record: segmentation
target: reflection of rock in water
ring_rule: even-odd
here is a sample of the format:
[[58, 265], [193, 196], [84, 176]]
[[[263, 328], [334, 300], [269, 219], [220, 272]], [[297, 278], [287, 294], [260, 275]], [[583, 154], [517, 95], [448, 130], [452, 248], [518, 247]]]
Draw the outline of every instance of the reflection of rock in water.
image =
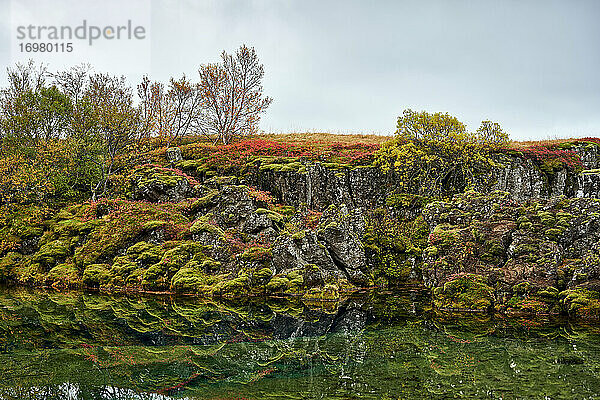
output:
[[397, 319], [414, 318], [426, 308], [427, 301], [412, 292], [401, 294], [372, 296], [368, 294], [352, 297], [336, 303], [306, 305], [298, 299], [257, 299], [245, 302], [205, 302], [194, 299], [144, 296], [138, 298], [78, 293], [61, 294], [50, 292], [17, 289], [5, 291], [0, 297], [0, 311], [8, 319], [25, 316], [27, 334], [13, 339], [18, 346], [57, 348], [77, 346], [83, 344], [110, 345], [116, 341], [153, 346], [173, 345], [182, 343], [204, 345], [226, 342], [277, 340], [292, 338], [320, 336], [331, 333], [357, 334], [368, 325], [383, 319]]
[[549, 320], [497, 319], [487, 315], [426, 315], [428, 304], [418, 293], [368, 295], [347, 299], [334, 307], [314, 308], [289, 300], [219, 303], [161, 297], [140, 297], [133, 300], [123, 297], [7, 290], [0, 295], [0, 337], [10, 331], [17, 346], [10, 354], [0, 354], [0, 399], [87, 399], [142, 400], [245, 398], [253, 399], [272, 398], [404, 398], [408, 399], [479, 398], [537, 398], [542, 386], [549, 398], [593, 398], [600, 390], [599, 328], [592, 326], [575, 326]]

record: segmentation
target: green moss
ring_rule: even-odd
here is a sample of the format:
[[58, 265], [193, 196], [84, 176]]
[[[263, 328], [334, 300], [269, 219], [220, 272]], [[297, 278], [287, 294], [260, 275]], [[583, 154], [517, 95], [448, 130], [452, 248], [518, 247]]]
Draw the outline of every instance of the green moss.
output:
[[170, 286], [171, 290], [178, 292], [195, 293], [204, 292], [208, 292], [211, 285], [213, 285], [220, 280], [218, 277], [207, 275], [203, 272], [202, 267], [195, 262], [191, 262], [182, 268], [172, 277]]
[[301, 230], [301, 231], [296, 232], [291, 235], [291, 238], [294, 240], [301, 240], [305, 238], [306, 234], [305, 230]]
[[571, 316], [584, 317], [596, 317], [600, 316], [600, 293], [582, 288], [575, 288], [577, 289], [567, 290], [560, 293], [560, 303], [564, 310]]
[[142, 230], [146, 231], [148, 232], [153, 231], [159, 228], [163, 228], [170, 225], [167, 221], [153, 220], [151, 221], [145, 222], [142, 226]]
[[215, 285], [213, 293], [216, 295], [226, 297], [240, 297], [247, 296], [249, 292], [250, 287], [249, 286], [250, 281], [248, 276], [245, 274], [240, 274], [237, 278], [229, 280], [225, 280], [221, 281]]
[[110, 263], [114, 257], [128, 247], [130, 243], [139, 241], [139, 237], [148, 233], [146, 228], [152, 228], [163, 224], [168, 227], [166, 234], [174, 232], [183, 231], [189, 223], [189, 219], [184, 213], [187, 208], [187, 203], [163, 203], [157, 204], [141, 202], [134, 202], [118, 199], [107, 199], [95, 205], [95, 214], [103, 217], [93, 220], [94, 228], [87, 236], [85, 241], [75, 249], [75, 262], [82, 269], [89, 264]]
[[108, 278], [107, 283], [113, 286], [119, 287], [120, 286], [125, 286], [131, 273], [139, 268], [139, 265], [135, 262], [131, 261], [128, 256], [121, 256], [115, 258], [112, 266], [108, 272]]
[[287, 277], [290, 283], [290, 290], [297, 291], [303, 286], [304, 282], [304, 278], [301, 271], [297, 270], [291, 270], [287, 275]]
[[64, 240], [55, 240], [43, 245], [42, 245], [38, 251], [34, 254], [32, 260], [34, 263], [38, 263], [43, 267], [49, 269], [56, 265], [56, 263], [65, 258], [70, 254], [70, 247], [68, 242]]
[[215, 272], [219, 270], [221, 266], [221, 262], [210, 259], [205, 259], [205, 260], [201, 262], [201, 268], [205, 271], [214, 273]]
[[[166, 288], [169, 282], [169, 267], [164, 264], [158, 263], [151, 266], [145, 270], [142, 276], [142, 284], [145, 288], [152, 289], [162, 289]], [[179, 268], [175, 268], [175, 272], [176, 270]]]
[[79, 271], [76, 266], [72, 263], [63, 263], [56, 266], [49, 271], [46, 279], [48, 284], [54, 285], [58, 285], [66, 287], [71, 287], [79, 285], [81, 282], [79, 275]]
[[276, 293], [282, 293], [287, 290], [290, 286], [290, 282], [288, 278], [284, 276], [277, 275], [272, 278], [268, 283], [265, 288], [267, 292], [271, 294]]
[[260, 166], [258, 170], [263, 171], [289, 172], [306, 173], [305, 167], [300, 161], [295, 161], [285, 162], [290, 159], [275, 160], [271, 159], [271, 163], [267, 163]]
[[269, 207], [270, 210], [280, 214], [284, 216], [286, 218], [288, 218], [294, 215], [296, 210], [295, 211], [295, 207], [291, 206], [287, 206], [279, 204], [278, 205], [274, 205]]
[[216, 201], [220, 193], [218, 189], [211, 189], [206, 195], [202, 197], [197, 199], [190, 207], [193, 212], [210, 206], [216, 204]]
[[443, 250], [448, 250], [459, 238], [458, 234], [460, 227], [445, 223], [436, 225], [431, 235], [430, 243]]
[[412, 262], [409, 260], [403, 260], [392, 255], [388, 253], [382, 256], [381, 263], [379, 267], [382, 274], [391, 281], [404, 281], [408, 280], [412, 270]]
[[588, 175], [595, 175], [600, 174], [600, 169], [587, 169], [582, 171], [581, 174]]
[[182, 160], [176, 164], [176, 166], [184, 170], [194, 170], [199, 167], [203, 165], [203, 162], [200, 160]]
[[3, 282], [13, 278], [14, 274], [13, 273], [14, 268], [21, 264], [24, 257], [19, 253], [15, 252], [8, 252], [4, 257], [0, 258], [0, 282]]
[[126, 254], [132, 258], [133, 259], [137, 258], [140, 254], [144, 252], [152, 249], [155, 247], [154, 245], [144, 241], [141, 241], [136, 243], [128, 248]]
[[198, 234], [204, 232], [210, 233], [219, 236], [224, 236], [224, 231], [212, 221], [214, 217], [212, 213], [209, 213], [197, 219], [190, 228], [190, 232], [193, 234]]
[[152, 265], [144, 272], [142, 280], [142, 285], [150, 289], [167, 289], [171, 283], [172, 276], [190, 261], [194, 261], [199, 263], [203, 262], [206, 258], [202, 251], [202, 247], [198, 242], [175, 242], [177, 246], [167, 250], [163, 253], [162, 257], [158, 263]]
[[494, 238], [493, 240], [489, 240], [485, 241], [484, 246], [486, 250], [485, 253], [480, 256], [482, 260], [490, 263], [498, 265], [502, 260], [505, 254], [505, 249], [499, 238]]
[[557, 239], [564, 231], [564, 229], [556, 228], [549, 228], [544, 231], [544, 233], [551, 239]]
[[135, 259], [136, 262], [142, 265], [148, 265], [156, 263], [160, 261], [164, 254], [164, 250], [159, 246], [152, 246], [146, 249], [138, 255]]
[[494, 293], [492, 288], [488, 286], [485, 278], [479, 275], [471, 274], [467, 274], [447, 282], [441, 287], [435, 288], [433, 292], [434, 303], [437, 308], [446, 309], [474, 310], [479, 311], [488, 311], [492, 309], [494, 302]]
[[517, 294], [522, 295], [530, 293], [532, 289], [532, 287], [531, 283], [525, 281], [513, 286], [512, 291]]
[[400, 209], [409, 208], [421, 208], [428, 204], [432, 199], [428, 197], [413, 194], [405, 193], [401, 193], [393, 192], [388, 196], [386, 200], [386, 204], [388, 207], [392, 207]]
[[519, 229], [526, 230], [532, 230], [533, 226], [534, 225], [530, 222], [524, 222], [519, 224]]
[[548, 299], [557, 299], [559, 295], [559, 290], [553, 287], [548, 287], [536, 293], [539, 296]]
[[258, 247], [251, 247], [243, 252], [240, 256], [240, 259], [250, 262], [268, 262], [272, 257], [272, 253], [270, 248]]
[[125, 285], [131, 287], [140, 287], [142, 286], [143, 276], [144, 272], [145, 274], [145, 269], [143, 268], [137, 268], [133, 270], [129, 273], [129, 274], [125, 279]]
[[267, 216], [270, 220], [278, 224], [282, 225], [284, 221], [284, 216], [281, 214], [275, 211], [263, 208], [258, 208], [254, 211], [258, 214], [263, 214]]
[[433, 246], [428, 249], [429, 228], [421, 215], [412, 221], [393, 217], [388, 210], [376, 210], [368, 217], [363, 242], [367, 257], [373, 266], [373, 281], [382, 280], [381, 284], [397, 285], [409, 280], [414, 268], [418, 265], [424, 249], [429, 251], [438, 250]]
[[44, 284], [46, 276], [41, 265], [38, 263], [21, 263], [14, 268], [14, 276], [17, 282], [24, 284], [31, 285], [40, 285]]
[[305, 300], [320, 301], [326, 301], [337, 300], [340, 298], [338, 286], [332, 284], [328, 284], [321, 288], [312, 288], [304, 294], [302, 298]]
[[109, 271], [110, 266], [106, 264], [93, 264], [86, 267], [83, 273], [82, 280], [83, 284], [89, 287], [97, 287], [107, 283], [110, 278]]
[[423, 252], [423, 256], [428, 257], [432, 257], [437, 256], [438, 252], [438, 248], [434, 246], [427, 246]]
[[525, 254], [529, 255], [534, 254], [536, 253], [538, 248], [535, 244], [525, 243], [519, 245], [515, 247], [514, 252], [515, 255], [520, 255]]
[[551, 227], [555, 225], [556, 223], [556, 219], [553, 214], [547, 211], [541, 211], [543, 212], [538, 212], [537, 217], [539, 217], [542, 224], [547, 225], [545, 226]]
[[269, 282], [273, 275], [273, 271], [269, 268], [261, 268], [253, 274], [253, 281], [254, 281], [256, 285], [261, 286], [265, 285]]
[[176, 171], [158, 166], [149, 165], [145, 166], [137, 167], [132, 174], [130, 180], [135, 183], [138, 187], [144, 187], [156, 184], [160, 184], [169, 187], [173, 187], [183, 180], [187, 180], [187, 178]]

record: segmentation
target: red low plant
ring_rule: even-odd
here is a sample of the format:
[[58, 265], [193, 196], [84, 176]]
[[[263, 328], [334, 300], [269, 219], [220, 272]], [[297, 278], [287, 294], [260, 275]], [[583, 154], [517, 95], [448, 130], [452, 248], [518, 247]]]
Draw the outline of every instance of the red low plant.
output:
[[212, 166], [234, 166], [241, 167], [259, 157], [288, 157], [303, 160], [345, 163], [354, 165], [367, 164], [373, 160], [373, 155], [379, 148], [379, 144], [356, 143], [352, 144], [336, 143], [286, 143], [277, 141], [261, 139], [249, 139], [227, 145], [212, 145], [205, 143], [193, 143], [184, 147], [183, 151], [186, 159], [196, 159], [201, 160]]

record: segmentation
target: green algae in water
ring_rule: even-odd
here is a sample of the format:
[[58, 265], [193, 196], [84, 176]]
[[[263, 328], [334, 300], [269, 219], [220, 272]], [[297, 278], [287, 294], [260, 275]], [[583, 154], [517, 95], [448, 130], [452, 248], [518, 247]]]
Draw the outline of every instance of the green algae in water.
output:
[[299, 300], [273, 299], [268, 300], [221, 302], [163, 296], [115, 296], [76, 292], [65, 293], [3, 288], [0, 300], [0, 399], [443, 399], [456, 398], [479, 399], [594, 399], [600, 397], [600, 326], [593, 324], [576, 324], [565, 320], [520, 318], [500, 319], [482, 315], [429, 315], [427, 301], [414, 292], [350, 298], [334, 306], [324, 303], [322, 307], [308, 306]]

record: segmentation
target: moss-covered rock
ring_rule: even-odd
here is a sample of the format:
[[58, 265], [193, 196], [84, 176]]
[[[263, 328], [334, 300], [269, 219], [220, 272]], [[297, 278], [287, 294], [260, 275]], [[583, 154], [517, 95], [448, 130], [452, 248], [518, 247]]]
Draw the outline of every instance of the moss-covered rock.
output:
[[283, 276], [279, 275], [280, 276], [275, 276], [270, 280], [266, 286], [266, 292], [270, 294], [281, 293], [285, 292], [290, 286], [290, 282], [287, 276]]
[[455, 278], [447, 282], [443, 286], [433, 289], [433, 298], [435, 306], [440, 309], [452, 309], [472, 311], [489, 311], [493, 308], [494, 302], [494, 290], [487, 284], [487, 280], [483, 276], [472, 274], [467, 274]]
[[171, 279], [170, 289], [176, 292], [185, 293], [195, 293], [210, 294], [213, 285], [221, 280], [219, 277], [206, 274], [203, 267], [199, 263], [191, 261], [178, 271]]
[[53, 286], [66, 287], [75, 287], [81, 285], [82, 281], [79, 269], [72, 263], [63, 263], [54, 267], [49, 271], [46, 279], [46, 283]]
[[39, 263], [44, 269], [48, 270], [54, 266], [60, 261], [65, 259], [70, 253], [70, 246], [69, 242], [63, 239], [64, 240], [55, 240], [41, 246], [39, 250], [35, 253], [32, 259], [33, 263]]
[[109, 272], [110, 265], [104, 264], [91, 264], [86, 267], [83, 273], [82, 280], [83, 284], [89, 287], [98, 287], [104, 284], [108, 283], [110, 277]]
[[302, 296], [303, 300], [314, 301], [332, 301], [339, 300], [340, 297], [338, 285], [328, 284], [321, 288], [312, 288], [309, 290]]
[[233, 279], [223, 280], [217, 283], [214, 287], [213, 294], [218, 296], [227, 297], [239, 297], [248, 296], [250, 289], [250, 281], [249, 276], [243, 273]]
[[218, 226], [214, 219], [214, 214], [209, 213], [197, 219], [190, 228], [190, 232], [193, 234], [200, 234], [204, 232], [212, 234], [218, 236], [224, 236], [224, 230]]

